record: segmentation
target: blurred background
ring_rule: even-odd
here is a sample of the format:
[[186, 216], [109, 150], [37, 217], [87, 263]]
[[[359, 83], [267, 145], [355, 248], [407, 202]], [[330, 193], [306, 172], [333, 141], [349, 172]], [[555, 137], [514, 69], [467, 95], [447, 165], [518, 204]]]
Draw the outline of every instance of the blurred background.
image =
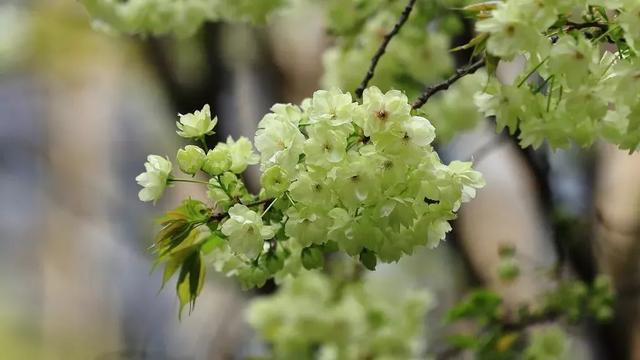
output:
[[[161, 272], [153, 272], [148, 251], [156, 225], [153, 219], [188, 194], [199, 194], [199, 187], [175, 187], [155, 206], [138, 202], [135, 179], [148, 153], [170, 155], [179, 144], [174, 128], [178, 113], [192, 112], [208, 102], [219, 117], [217, 139], [242, 135], [252, 138], [257, 122], [274, 102], [298, 102], [319, 87], [323, 51], [330, 42], [317, 9], [302, 6], [265, 29], [241, 25], [208, 24], [195, 37], [187, 39], [118, 36], [94, 30], [82, 6], [67, 0], [2, 0], [0, 10], [0, 359], [230, 359], [257, 352], [261, 346], [245, 323], [244, 310], [247, 300], [258, 294], [242, 292], [234, 282], [209, 272], [207, 283], [193, 313], [178, 321], [176, 296], [171, 286], [160, 292]], [[504, 295], [508, 306], [536, 300], [536, 296], [556, 285], [541, 274], [557, 269], [587, 281], [599, 271], [610, 274], [622, 295], [616, 305], [621, 315], [610, 325], [568, 329], [574, 338], [575, 358], [615, 358], [613, 354], [640, 355], [640, 330], [636, 297], [640, 283], [638, 228], [640, 158], [603, 145], [589, 151], [521, 151], [484, 123], [440, 149], [444, 159], [466, 159], [485, 148], [475, 164], [489, 183], [463, 211], [448, 242], [433, 251], [422, 251], [396, 265], [383, 266], [373, 276], [390, 276], [406, 282], [407, 286], [428, 288], [437, 300], [436, 310], [425, 320], [432, 344], [442, 337], [441, 313], [472, 286], [486, 285]], [[506, 244], [516, 246], [522, 270], [517, 281], [504, 285], [497, 276], [498, 249]], [[501, 73], [506, 79], [521, 63], [502, 65]], [[256, 172], [248, 181], [257, 186]]]

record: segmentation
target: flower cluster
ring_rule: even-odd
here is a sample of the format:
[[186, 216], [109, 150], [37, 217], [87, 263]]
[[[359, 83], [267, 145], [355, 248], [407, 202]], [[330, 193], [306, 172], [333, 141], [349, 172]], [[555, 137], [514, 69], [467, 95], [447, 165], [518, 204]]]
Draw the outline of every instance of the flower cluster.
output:
[[147, 157], [147, 161], [144, 165], [146, 170], [147, 171], [139, 175], [135, 179], [143, 188], [139, 193], [139, 199], [142, 201], [157, 201], [162, 195], [169, 181], [170, 173], [172, 169], [172, 163], [167, 159], [157, 155], [150, 155]]
[[629, 151], [637, 150], [640, 143], [637, 112], [640, 107], [636, 77], [640, 74], [640, 68], [636, 57], [637, 21], [630, 19], [631, 14], [637, 14], [637, 1], [560, 1], [512, 0], [494, 4], [494, 8], [482, 16], [486, 18], [477, 22], [476, 28], [486, 39], [486, 50], [490, 55], [504, 59], [522, 56], [527, 59], [528, 67], [513, 84], [504, 84], [494, 80], [485, 91], [477, 95], [476, 102], [483, 114], [496, 116], [498, 129], [506, 127], [513, 133], [518, 129], [522, 146], [538, 147], [546, 140], [553, 148], [562, 148], [574, 143], [583, 146], [591, 146], [600, 136]]
[[[438, 80], [453, 70], [453, 57], [448, 51], [450, 47], [451, 35], [461, 30], [462, 26], [449, 8], [461, 5], [464, 1], [439, 1], [437, 2], [418, 2], [407, 22], [389, 45], [385, 55], [380, 61], [371, 84], [385, 90], [393, 88], [402, 88], [411, 96], [416, 95], [424, 85]], [[362, 74], [352, 69], [366, 69], [369, 65], [372, 57], [382, 41], [385, 34], [391, 30], [406, 2], [396, 1], [388, 3], [377, 0], [334, 0], [327, 2], [327, 17], [329, 30], [337, 36], [335, 45], [326, 51], [323, 58], [324, 68], [323, 85], [328, 88], [335, 87], [355, 89], [362, 79]], [[431, 23], [430, 31], [425, 31], [426, 25]]]
[[[325, 252], [342, 251], [358, 260], [372, 270], [378, 261], [391, 262], [413, 252], [417, 246], [436, 246], [451, 228], [448, 221], [454, 219], [460, 205], [474, 197], [476, 189], [483, 186], [483, 178], [467, 163], [455, 161], [448, 166], [442, 163], [430, 144], [435, 139], [435, 129], [427, 119], [413, 115], [407, 97], [396, 89], [384, 93], [374, 86], [365, 90], [362, 103], [354, 102], [350, 94], [338, 90], [318, 91], [301, 105], [277, 104], [259, 123], [254, 142], [259, 154], [254, 154], [249, 139], [228, 140], [207, 151], [195, 145], [188, 145], [178, 151], [177, 158], [181, 171], [189, 175], [206, 175], [209, 181], [169, 177], [170, 163], [159, 170], [157, 165], [149, 165], [138, 181], [145, 187], [140, 198], [146, 201], [159, 199], [165, 184], [181, 181], [200, 182], [207, 185], [211, 206], [190, 199], [165, 222], [160, 242], [169, 239], [159, 254], [164, 260], [190, 232], [198, 231], [201, 241], [190, 244], [201, 247], [213, 240], [216, 248], [207, 255], [218, 270], [229, 275], [237, 275], [245, 287], [260, 286], [271, 276], [279, 279], [298, 274], [302, 268], [322, 267]], [[197, 140], [212, 131], [215, 125], [206, 106], [202, 111], [182, 116], [178, 122], [179, 134]], [[250, 194], [239, 176], [249, 164], [260, 163], [262, 187], [258, 195]], [[154, 163], [162, 158], [153, 156]], [[193, 207], [203, 209], [185, 211]]]
[[127, 1], [115, 0], [80, 0], [94, 19], [98, 27], [113, 29], [120, 32], [134, 34], [152, 34], [156, 35], [172, 33], [182, 36], [192, 35], [204, 22], [221, 20], [232, 21], [247, 21], [255, 23], [263, 23], [271, 12], [284, 4], [287, 0], [145, 0], [131, 0]]
[[385, 359], [409, 359], [418, 358], [424, 341], [424, 318], [430, 303], [428, 294], [417, 291], [406, 291], [402, 294], [394, 293], [392, 297], [388, 291], [377, 291], [376, 286], [366, 281], [356, 283], [352, 282], [341, 286], [334, 283], [332, 278], [317, 272], [309, 272], [285, 284], [276, 295], [253, 300], [248, 310], [249, 322], [271, 346], [273, 359], [362, 359], [366, 358]]
[[462, 132], [474, 129], [485, 117], [479, 112], [477, 106], [469, 99], [473, 99], [475, 94], [485, 89], [488, 79], [486, 73], [480, 70], [476, 73], [465, 77], [454, 84], [445, 92], [439, 93], [432, 97], [426, 105], [421, 108], [421, 113], [431, 120], [436, 129], [437, 138], [439, 143], [445, 143], [451, 140], [455, 136]]

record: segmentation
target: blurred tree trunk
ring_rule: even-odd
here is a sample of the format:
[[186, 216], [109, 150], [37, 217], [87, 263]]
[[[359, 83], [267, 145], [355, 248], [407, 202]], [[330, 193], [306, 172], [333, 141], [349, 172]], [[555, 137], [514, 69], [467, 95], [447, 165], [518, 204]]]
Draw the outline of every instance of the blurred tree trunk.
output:
[[637, 181], [640, 177], [640, 154], [636, 153], [631, 155], [608, 144], [603, 144], [600, 148], [600, 160], [597, 172], [594, 222], [595, 244], [597, 256], [603, 272], [611, 276], [618, 294], [615, 312], [615, 336], [621, 351], [620, 358], [640, 359], [640, 312], [638, 306], [638, 298], [640, 292], [640, 188]]

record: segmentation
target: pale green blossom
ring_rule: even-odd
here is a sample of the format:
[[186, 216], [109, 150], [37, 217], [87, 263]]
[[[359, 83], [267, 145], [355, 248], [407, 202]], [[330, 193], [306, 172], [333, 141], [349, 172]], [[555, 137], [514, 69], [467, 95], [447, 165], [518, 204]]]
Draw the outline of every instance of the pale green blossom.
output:
[[204, 163], [205, 159], [205, 152], [200, 147], [192, 145], [186, 145], [184, 149], [179, 149], [176, 156], [181, 171], [187, 174], [193, 175], [197, 173], [202, 167]]
[[150, 155], [147, 157], [147, 161], [144, 165], [147, 172], [142, 173], [136, 177], [136, 180], [139, 185], [143, 186], [138, 195], [141, 201], [157, 201], [162, 195], [167, 185], [172, 167], [171, 162], [166, 158], [156, 155]]
[[178, 128], [177, 132], [181, 137], [199, 139], [203, 138], [204, 136], [214, 134], [213, 130], [217, 122], [217, 117], [212, 119], [209, 105], [205, 104], [202, 109], [185, 115], [179, 114], [179, 120], [176, 124]]
[[274, 237], [274, 231], [272, 227], [264, 225], [260, 215], [241, 204], [236, 204], [228, 210], [229, 219], [223, 223], [221, 229], [222, 233], [228, 237], [231, 250], [252, 259], [256, 257], [261, 251], [263, 246], [264, 240]]
[[232, 156], [229, 147], [223, 143], [219, 143], [215, 148], [208, 151], [206, 155], [202, 169], [207, 173], [212, 176], [219, 175], [225, 172], [225, 171], [229, 171], [232, 165]]

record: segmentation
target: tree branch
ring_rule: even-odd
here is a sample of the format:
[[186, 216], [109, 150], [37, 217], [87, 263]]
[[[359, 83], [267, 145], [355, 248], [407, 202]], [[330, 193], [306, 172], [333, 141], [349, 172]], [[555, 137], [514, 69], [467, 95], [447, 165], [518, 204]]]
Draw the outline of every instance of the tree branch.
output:
[[605, 24], [597, 22], [575, 23], [575, 22], [568, 21], [564, 24], [566, 25], [566, 30], [579, 30], [589, 28], [597, 28], [604, 32], [608, 30], [609, 28], [607, 24]]
[[436, 84], [426, 87], [420, 96], [414, 101], [412, 105], [412, 109], [418, 109], [422, 107], [432, 96], [441, 91], [446, 90], [453, 84], [460, 79], [465, 76], [473, 73], [484, 66], [485, 62], [484, 57], [474, 63], [456, 70], [455, 74], [446, 80]]
[[383, 42], [377, 50], [372, 59], [369, 68], [365, 77], [355, 91], [356, 98], [361, 98], [364, 90], [367, 86], [370, 80], [373, 78], [377, 64], [385, 52], [388, 45], [393, 37], [396, 35], [407, 20], [415, 4], [416, 0], [409, 0], [409, 1], [391, 31], [385, 34]]
[[[532, 326], [552, 322], [556, 322], [562, 318], [562, 314], [557, 312], [546, 312], [548, 313], [543, 313], [526, 317], [517, 321], [503, 320], [500, 325], [500, 328], [505, 332], [518, 332], [523, 331]], [[438, 360], [452, 359], [460, 355], [465, 350], [458, 347], [446, 347], [435, 353], [433, 357]]]

